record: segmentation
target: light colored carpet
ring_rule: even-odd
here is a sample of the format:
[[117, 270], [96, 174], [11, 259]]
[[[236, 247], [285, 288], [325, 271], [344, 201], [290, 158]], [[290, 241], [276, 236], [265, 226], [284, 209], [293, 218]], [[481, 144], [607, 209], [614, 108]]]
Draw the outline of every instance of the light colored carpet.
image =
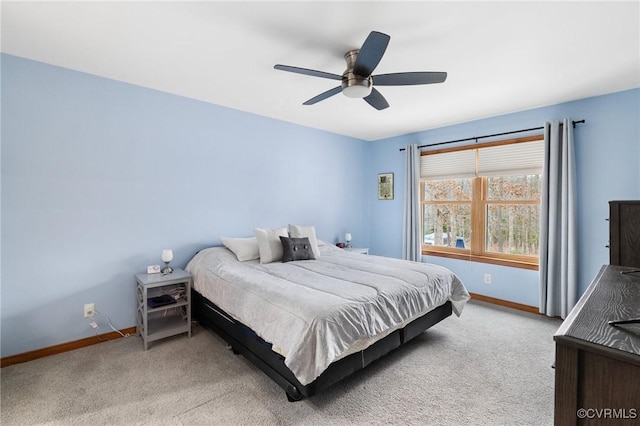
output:
[[348, 425], [397, 424], [412, 425], [552, 425], [553, 419], [554, 372], [551, 366], [554, 359], [553, 335], [561, 323], [557, 320], [473, 301], [466, 306], [461, 317], [448, 318], [401, 348], [315, 397], [295, 403], [288, 402], [283, 390], [241, 356], [234, 355], [219, 337], [206, 329], [195, 326], [192, 339], [180, 336], [153, 343], [145, 353], [140, 337], [133, 336], [22, 364], [1, 369], [1, 421], [2, 425], [67, 424], [168, 425]]

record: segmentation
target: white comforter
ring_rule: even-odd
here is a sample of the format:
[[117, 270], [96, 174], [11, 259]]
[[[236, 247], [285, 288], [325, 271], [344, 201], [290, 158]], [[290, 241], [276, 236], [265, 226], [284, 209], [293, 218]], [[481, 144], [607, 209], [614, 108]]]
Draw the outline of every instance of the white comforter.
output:
[[459, 280], [449, 269], [434, 265], [346, 252], [333, 246], [324, 245], [320, 247], [321, 255], [317, 260], [262, 264], [257, 261], [239, 262], [231, 251], [223, 247], [209, 248], [198, 253], [185, 268], [193, 275], [195, 289], [236, 319], [251, 328], [277, 352], [285, 357], [285, 363], [303, 385], [311, 383], [333, 362], [366, 347], [400, 327], [450, 300], [455, 314], [459, 316], [470, 295]]

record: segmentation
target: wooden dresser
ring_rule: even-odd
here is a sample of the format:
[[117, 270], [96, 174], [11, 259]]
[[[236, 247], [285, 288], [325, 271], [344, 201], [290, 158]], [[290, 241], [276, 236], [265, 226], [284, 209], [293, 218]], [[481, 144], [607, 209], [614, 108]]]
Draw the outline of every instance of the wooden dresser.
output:
[[610, 265], [616, 265], [640, 267], [640, 201], [610, 201], [609, 231], [610, 237], [609, 245], [610, 257]]
[[590, 424], [595, 425], [640, 425], [640, 324], [629, 324], [614, 326], [607, 324], [611, 320], [640, 318], [640, 272], [622, 274], [623, 271], [633, 271], [639, 268], [605, 265], [598, 274], [554, 336], [556, 345], [555, 396], [555, 425], [561, 426]]

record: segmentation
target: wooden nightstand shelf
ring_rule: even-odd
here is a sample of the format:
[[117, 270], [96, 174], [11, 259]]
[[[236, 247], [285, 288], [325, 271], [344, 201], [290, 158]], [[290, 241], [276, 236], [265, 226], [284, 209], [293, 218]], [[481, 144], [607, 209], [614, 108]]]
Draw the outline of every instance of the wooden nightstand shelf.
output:
[[[148, 274], [142, 273], [136, 275], [137, 289], [137, 333], [142, 337], [145, 351], [148, 347], [148, 343], [171, 336], [183, 333], [187, 333], [191, 338], [191, 275], [182, 269], [175, 269], [171, 274]], [[171, 295], [177, 302], [155, 307], [150, 306], [150, 299], [163, 295]]]

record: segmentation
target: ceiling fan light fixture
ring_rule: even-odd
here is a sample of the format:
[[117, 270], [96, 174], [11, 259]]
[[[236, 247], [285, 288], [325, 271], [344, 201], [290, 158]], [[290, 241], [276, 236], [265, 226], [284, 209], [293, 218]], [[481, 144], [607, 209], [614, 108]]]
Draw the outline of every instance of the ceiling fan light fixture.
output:
[[358, 85], [347, 87], [342, 90], [342, 93], [349, 98], [363, 98], [368, 96], [371, 94], [372, 88]]
[[390, 39], [388, 35], [372, 30], [365, 40], [360, 49], [352, 49], [345, 53], [344, 58], [347, 64], [347, 70], [341, 75], [310, 69], [278, 64], [274, 65], [275, 69], [334, 80], [341, 80], [341, 85], [332, 88], [304, 102], [303, 105], [312, 105], [342, 92], [346, 97], [363, 99], [375, 109], [380, 110], [388, 108], [389, 104], [380, 92], [374, 88], [374, 78], [376, 85], [387, 86], [401, 86], [440, 83], [444, 82], [447, 76], [447, 72], [405, 72], [373, 75], [374, 71], [383, 57]]
[[372, 79], [355, 75], [351, 72], [347, 71], [343, 76], [342, 83], [342, 93], [346, 96], [350, 98], [363, 98], [368, 96], [371, 94], [373, 87], [372, 83]]

